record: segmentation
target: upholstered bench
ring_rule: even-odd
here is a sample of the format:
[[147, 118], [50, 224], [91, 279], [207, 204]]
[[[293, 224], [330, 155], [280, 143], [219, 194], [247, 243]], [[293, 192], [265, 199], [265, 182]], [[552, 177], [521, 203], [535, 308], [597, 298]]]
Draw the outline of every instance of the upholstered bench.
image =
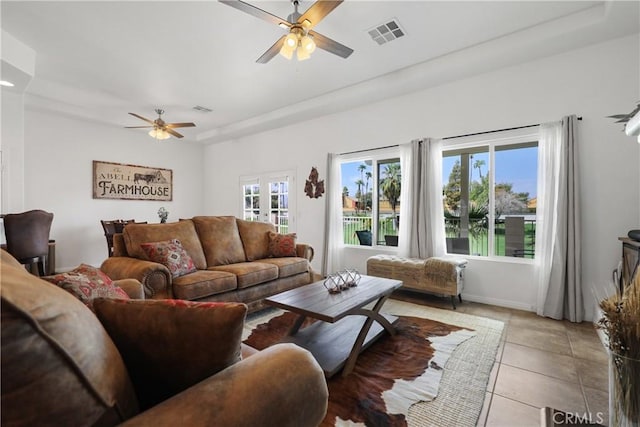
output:
[[467, 259], [450, 257], [433, 257], [426, 259], [406, 258], [388, 255], [376, 255], [367, 259], [367, 275], [394, 279], [403, 281], [403, 288], [416, 291], [440, 294], [450, 296], [453, 308], [456, 308], [455, 296], [462, 302], [461, 294], [464, 283], [464, 270], [467, 263]]

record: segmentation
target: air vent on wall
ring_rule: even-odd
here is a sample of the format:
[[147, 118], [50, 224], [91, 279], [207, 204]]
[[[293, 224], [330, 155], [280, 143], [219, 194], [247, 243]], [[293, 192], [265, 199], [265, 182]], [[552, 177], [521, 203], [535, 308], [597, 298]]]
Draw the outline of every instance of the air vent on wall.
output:
[[379, 25], [367, 31], [371, 37], [377, 44], [381, 45], [394, 40], [405, 35], [405, 31], [400, 27], [398, 20], [394, 18], [388, 22]]
[[200, 106], [201, 105], [197, 105], [192, 108], [192, 109], [198, 111], [205, 113], [209, 113], [213, 111], [213, 110], [206, 107]]

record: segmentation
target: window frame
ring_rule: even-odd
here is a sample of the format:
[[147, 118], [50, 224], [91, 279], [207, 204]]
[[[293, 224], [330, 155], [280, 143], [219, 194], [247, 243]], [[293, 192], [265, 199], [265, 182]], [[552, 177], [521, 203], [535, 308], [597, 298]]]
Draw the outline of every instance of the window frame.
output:
[[[487, 256], [469, 254], [463, 256], [479, 260], [482, 260], [522, 264], [533, 264], [537, 261], [536, 254], [531, 258], [524, 258], [501, 255], [496, 255], [495, 250], [495, 157], [496, 147], [514, 146], [529, 147], [534, 146], [539, 147], [539, 126], [532, 126], [526, 128], [453, 138], [445, 140], [442, 149], [442, 162], [446, 154], [460, 152], [473, 153], [474, 149], [478, 152], [485, 152], [481, 149], [486, 148], [489, 156], [488, 174], [489, 180], [489, 203], [488, 252]], [[539, 179], [540, 170], [539, 165], [540, 159], [538, 150], [538, 167], [535, 178]], [[538, 220], [538, 215], [536, 209], [536, 223]], [[447, 255], [460, 255], [453, 253], [447, 253]], [[443, 180], [443, 189], [445, 184]]]
[[[342, 227], [344, 215], [341, 215], [341, 225], [343, 232], [341, 243], [343, 246], [351, 248], [384, 250], [397, 252], [398, 246], [379, 245], [377, 241], [381, 241], [378, 235], [379, 228], [378, 223], [379, 204], [380, 200], [379, 195], [380, 190], [379, 186], [378, 165], [381, 163], [388, 163], [395, 160], [400, 164], [400, 149], [398, 145], [393, 147], [388, 147], [344, 154], [340, 155], [340, 163], [341, 167], [340, 174], [340, 186], [342, 189], [342, 164], [360, 162], [362, 163], [371, 162], [372, 184], [371, 190], [372, 194], [371, 208], [372, 242], [372, 246], [344, 243], [344, 227]], [[401, 217], [401, 211], [399, 211], [397, 216]], [[402, 178], [402, 169], [400, 172]]]

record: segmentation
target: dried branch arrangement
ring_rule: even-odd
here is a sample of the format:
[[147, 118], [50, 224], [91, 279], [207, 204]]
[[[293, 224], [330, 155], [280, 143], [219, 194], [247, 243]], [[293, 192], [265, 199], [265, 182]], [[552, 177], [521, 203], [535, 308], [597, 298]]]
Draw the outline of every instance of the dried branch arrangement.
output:
[[617, 426], [624, 425], [638, 425], [640, 421], [640, 274], [637, 274], [635, 280], [626, 288], [622, 294], [618, 293], [601, 301], [599, 305], [603, 312], [603, 318], [598, 321], [598, 327], [604, 331], [608, 339], [608, 343], [612, 365], [610, 369], [610, 382], [614, 388], [609, 391], [613, 393], [614, 403], [613, 423]]

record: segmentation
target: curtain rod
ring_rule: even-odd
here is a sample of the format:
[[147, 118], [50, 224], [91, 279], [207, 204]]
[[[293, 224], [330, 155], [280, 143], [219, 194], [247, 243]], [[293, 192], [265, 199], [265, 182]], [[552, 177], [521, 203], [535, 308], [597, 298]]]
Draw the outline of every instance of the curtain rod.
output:
[[[499, 132], [506, 131], [522, 129], [532, 127], [540, 126], [540, 123], [536, 124], [526, 125], [523, 126], [487, 131], [480, 132], [461, 135], [451, 136], [442, 138], [442, 140], [446, 140], [465, 137]], [[358, 150], [347, 152], [339, 153], [339, 155], [344, 155], [360, 153], [380, 150], [382, 149], [398, 147], [400, 144], [391, 145], [369, 149]], [[583, 117], [579, 116], [577, 120], [581, 121]]]
[[347, 152], [339, 153], [339, 155], [344, 155], [360, 153], [364, 152], [375, 151], [390, 148], [399, 147], [399, 144], [394, 144], [396, 145], [392, 145], [374, 148], [368, 149], [358, 150]]
[[[540, 126], [540, 123], [536, 124], [526, 125], [523, 126], [507, 128], [495, 130], [473, 133], [461, 135], [451, 136], [442, 138], [442, 140], [446, 140], [460, 138], [464, 137], [481, 135], [486, 134], [513, 130], [524, 129], [526, 128]], [[581, 121], [583, 117], [577, 117], [577, 120]]]

